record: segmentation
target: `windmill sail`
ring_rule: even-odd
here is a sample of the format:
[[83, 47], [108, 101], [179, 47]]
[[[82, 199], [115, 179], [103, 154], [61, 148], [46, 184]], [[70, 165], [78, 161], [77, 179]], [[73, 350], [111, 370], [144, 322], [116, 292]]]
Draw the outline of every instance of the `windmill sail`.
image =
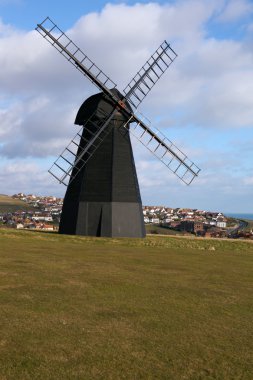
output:
[[130, 119], [131, 123], [130, 133], [135, 137], [153, 154], [164, 164], [177, 176], [186, 184], [189, 185], [193, 180], [199, 174], [200, 170], [187, 156], [160, 131], [154, 127], [151, 128], [150, 123], [144, 116], [139, 113], [137, 117], [137, 113]]
[[136, 109], [142, 101], [175, 59], [177, 55], [167, 42], [165, 40], [151, 56], [125, 88], [123, 91], [125, 97]]
[[98, 88], [108, 95], [113, 99], [114, 97], [110, 90], [116, 87], [116, 85], [102, 70], [98, 68], [96, 64], [91, 60], [88, 57], [57, 25], [48, 17], [40, 24], [37, 24], [36, 30], [54, 47], [72, 64], [84, 75], [90, 79]]

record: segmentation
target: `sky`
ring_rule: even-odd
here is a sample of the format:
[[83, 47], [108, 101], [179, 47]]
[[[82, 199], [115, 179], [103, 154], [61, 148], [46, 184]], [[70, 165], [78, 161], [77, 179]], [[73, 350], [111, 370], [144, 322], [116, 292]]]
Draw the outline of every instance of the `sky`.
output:
[[64, 1], [0, 0], [0, 193], [10, 195], [19, 192], [47, 195], [64, 196], [66, 187], [57, 183], [47, 170], [79, 129], [74, 123], [76, 113], [84, 100], [97, 92], [96, 88], [39, 35], [34, 28], [49, 15], [116, 84], [120, 92], [161, 43], [166, 39], [178, 55], [176, 59], [140, 106], [139, 110], [202, 170], [189, 187], [183, 183], [143, 146], [136, 139], [132, 141], [143, 205], [165, 205], [171, 207], [184, 207], [223, 212], [253, 213], [253, 158], [252, 154], [253, 130], [253, 0], [224, 0], [126, 1], [112, 1], [94, 0], [89, 2], [80, 0]]

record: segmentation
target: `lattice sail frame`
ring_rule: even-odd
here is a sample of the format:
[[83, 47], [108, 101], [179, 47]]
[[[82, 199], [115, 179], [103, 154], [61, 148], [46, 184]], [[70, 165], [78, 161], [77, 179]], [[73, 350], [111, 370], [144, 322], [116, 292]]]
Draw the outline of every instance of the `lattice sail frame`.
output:
[[72, 64], [85, 76], [88, 77], [101, 91], [101, 89], [112, 96], [111, 89], [116, 88], [116, 84], [78, 47], [51, 19], [48, 16], [42, 23], [37, 25], [36, 30], [57, 50]]
[[165, 40], [151, 56], [133, 78], [123, 91], [125, 98], [133, 105], [136, 109], [150, 91], [152, 88], [165, 72], [174, 60], [176, 59], [177, 55], [167, 42]]
[[132, 135], [139, 141], [169, 169], [179, 178], [186, 184], [190, 185], [193, 180], [200, 172], [200, 168], [196, 165], [170, 140], [156, 127], [151, 128], [151, 124], [149, 120], [144, 116], [140, 113], [138, 113], [138, 121], [137, 118], [130, 119], [131, 124], [130, 133]]
[[[100, 115], [104, 114], [102, 119], [98, 122], [97, 116], [97, 109], [85, 123], [69, 144], [58, 157], [49, 170], [49, 173], [53, 175], [58, 181], [66, 186], [73, 180], [88, 161], [110, 131], [110, 129], [106, 128], [114, 116], [118, 111], [114, 109], [109, 115], [101, 109], [99, 109]], [[81, 134], [84, 128], [88, 131], [91, 136], [87, 139]], [[124, 122], [119, 126], [127, 128], [129, 121]], [[98, 130], [92, 131], [89, 129], [90, 124]], [[85, 145], [82, 149], [80, 145], [81, 140]], [[75, 170], [75, 176], [72, 175], [74, 168]], [[93, 118], [96, 122], [96, 125], [93, 121]], [[78, 149], [79, 153], [77, 154]]]
[[[123, 101], [118, 99], [110, 89], [116, 88], [116, 84], [100, 69], [94, 63], [48, 16], [41, 24], [38, 24], [36, 30], [53, 46], [72, 64], [85, 76], [89, 79], [113, 101], [115, 105], [115, 109], [109, 114], [104, 114], [100, 121], [96, 120], [96, 130], [92, 135], [91, 139], [84, 142], [86, 144], [82, 150], [79, 144], [82, 138], [82, 131], [89, 123], [93, 123], [94, 113], [75, 136], [53, 164], [49, 171], [59, 182], [67, 186], [76, 176], [86, 163], [110, 131], [107, 127], [115, 113], [119, 108], [129, 121], [121, 123], [120, 127], [127, 128], [133, 136], [137, 138], [148, 150], [158, 158], [176, 175], [188, 186], [199, 173], [200, 169], [157, 128], [151, 127], [150, 123], [143, 115], [131, 112], [124, 106], [124, 99], [128, 101], [136, 109], [145, 97], [175, 59], [178, 56], [166, 41], [161, 44], [155, 52], [137, 73], [123, 91], [125, 96]], [[128, 128], [131, 121], [131, 129]], [[72, 175], [75, 168], [75, 176]]]

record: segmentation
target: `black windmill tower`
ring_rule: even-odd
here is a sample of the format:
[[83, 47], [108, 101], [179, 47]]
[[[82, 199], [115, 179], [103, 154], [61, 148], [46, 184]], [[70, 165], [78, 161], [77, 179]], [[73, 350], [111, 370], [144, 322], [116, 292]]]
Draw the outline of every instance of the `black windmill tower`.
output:
[[37, 31], [85, 76], [95, 84], [101, 92], [90, 97], [81, 105], [76, 117], [75, 124], [81, 125], [81, 129], [76, 135], [54, 163], [49, 171], [59, 182], [67, 186], [59, 229], [59, 233], [97, 236], [120, 237], [145, 237], [145, 232], [141, 199], [129, 133], [133, 135], [144, 145], [185, 183], [190, 184], [200, 170], [192, 161], [158, 130], [151, 127], [145, 118], [141, 114], [136, 113], [136, 109], [151, 89], [177, 56], [168, 43], [164, 41], [121, 93], [116, 89], [116, 85], [82, 52], [50, 18], [46, 18], [42, 23], [37, 25]]

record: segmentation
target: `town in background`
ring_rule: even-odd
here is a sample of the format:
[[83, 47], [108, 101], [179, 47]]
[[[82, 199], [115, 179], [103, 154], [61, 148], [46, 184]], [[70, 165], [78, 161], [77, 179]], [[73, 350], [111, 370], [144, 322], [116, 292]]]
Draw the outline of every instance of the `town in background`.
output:
[[[169, 234], [176, 231], [182, 235], [187, 235], [192, 234], [203, 237], [246, 238], [253, 239], [253, 230], [248, 225], [247, 221], [239, 220], [227, 217], [221, 212], [217, 212], [186, 208], [174, 208], [163, 206], [143, 206], [144, 223], [148, 226], [147, 233], [164, 233]], [[0, 222], [2, 226], [7, 227], [21, 229], [35, 229], [49, 231], [57, 231], [58, 229], [63, 203], [63, 199], [52, 196], [40, 196], [32, 194], [27, 195], [23, 193], [19, 193], [12, 196], [12, 200], [19, 200], [24, 202], [25, 208], [21, 207], [14, 211], [0, 212]], [[155, 228], [159, 225], [159, 229]]]

